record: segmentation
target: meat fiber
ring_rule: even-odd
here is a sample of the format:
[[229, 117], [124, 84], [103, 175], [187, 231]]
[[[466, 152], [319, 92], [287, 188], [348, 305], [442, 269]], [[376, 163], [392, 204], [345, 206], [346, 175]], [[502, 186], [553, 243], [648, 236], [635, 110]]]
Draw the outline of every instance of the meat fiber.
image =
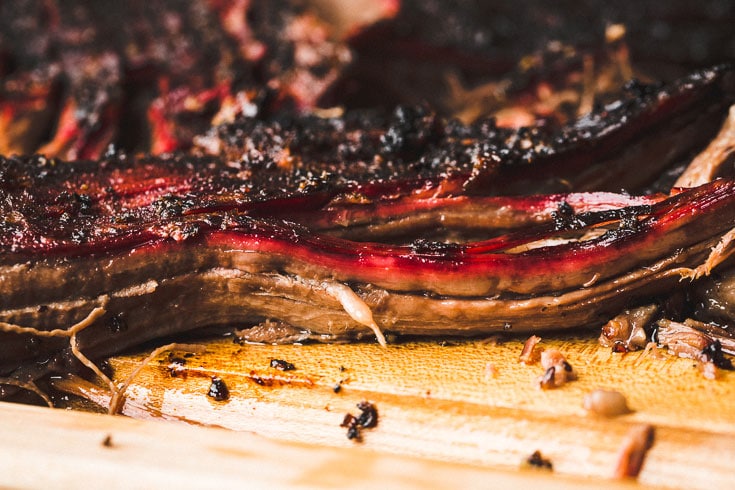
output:
[[[434, 180], [434, 193], [523, 194], [587, 190], [638, 191], [651, 184], [667, 169], [704, 147], [715, 135], [735, 95], [735, 78], [729, 64], [702, 70], [663, 86], [631, 84], [619, 99], [558, 130], [539, 127], [516, 129], [501, 128], [488, 119], [469, 125], [444, 120], [429, 110], [400, 107], [390, 117], [368, 116], [352, 113], [344, 118], [281, 118], [271, 122], [247, 119], [218, 127], [196, 141], [200, 153], [221, 156], [236, 165], [246, 166], [258, 161], [275, 163], [312, 176], [316, 181], [357, 180], [362, 172], [371, 172], [377, 182], [392, 178], [391, 173], [406, 175], [406, 179]], [[442, 189], [436, 189], [437, 179], [442, 179]]]
[[[735, 180], [721, 180], [666, 198], [645, 198], [646, 204], [550, 216], [537, 223], [484, 241], [464, 243], [417, 241], [404, 245], [356, 242], [320, 234], [281, 218], [265, 217], [268, 201], [241, 199], [243, 182], [216, 160], [198, 163], [199, 172], [193, 172], [188, 160], [113, 159], [98, 165], [83, 162], [63, 164], [40, 158], [2, 160], [3, 211], [2, 242], [2, 321], [43, 330], [72, 325], [98, 306], [108, 313], [79, 335], [79, 346], [92, 356], [108, 355], [143, 341], [211, 324], [255, 323], [274, 318], [324, 339], [357, 338], [373, 333], [424, 334], [474, 335], [496, 331], [528, 331], [589, 325], [602, 321], [634, 300], [670, 290], [711, 256], [711, 251], [735, 223]], [[42, 339], [26, 350], [30, 337], [10, 328], [3, 336], [4, 371], [33, 360], [40, 363], [63, 349], [65, 339]], [[230, 201], [206, 203], [213, 186]], [[307, 206], [313, 195], [293, 193]], [[282, 213], [283, 202], [275, 201], [275, 214]], [[257, 204], [257, 217], [247, 214]]]

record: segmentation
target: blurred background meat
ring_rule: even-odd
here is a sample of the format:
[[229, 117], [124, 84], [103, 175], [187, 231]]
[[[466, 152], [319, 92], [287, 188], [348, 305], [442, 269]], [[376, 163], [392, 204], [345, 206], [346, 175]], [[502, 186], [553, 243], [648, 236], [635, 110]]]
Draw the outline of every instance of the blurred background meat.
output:
[[[730, 32], [735, 13], [732, 2], [721, 0], [657, 2], [653, 1], [630, 2], [597, 0], [549, 2], [478, 2], [470, 0], [405, 0], [390, 3], [393, 9], [383, 9], [392, 15], [363, 28], [346, 28], [358, 62], [350, 67], [336, 93], [348, 105], [392, 105], [398, 102], [435, 101], [439, 109], [447, 113], [457, 113], [467, 121], [496, 110], [511, 99], [527, 102], [571, 105], [568, 111], [573, 114], [581, 105], [582, 113], [589, 108], [589, 100], [580, 100], [580, 95], [594, 87], [597, 93], [610, 90], [633, 75], [648, 80], [669, 80], [693, 69], [735, 58], [735, 40]], [[320, 0], [341, 11], [344, 19], [347, 3], [336, 0]], [[375, 2], [349, 2], [370, 4]]]
[[347, 48], [330, 42], [328, 26], [299, 1], [160, 0], [120, 2], [26, 0], [0, 4], [0, 154], [40, 152], [65, 159], [97, 158], [110, 143], [135, 151], [165, 152], [188, 147], [193, 136], [209, 127], [213, 119], [225, 120], [239, 113], [252, 114], [282, 106], [311, 109], [321, 93], [350, 57]]
[[616, 97], [622, 85], [633, 76], [645, 81], [674, 79], [694, 69], [735, 58], [735, 41], [731, 35], [735, 7], [727, 0], [640, 2], [589, 0], [582, 2], [502, 2], [390, 0], [369, 1], [311, 0], [161, 0], [113, 2], [86, 0], [19, 0], [0, 4], [0, 154], [39, 152], [64, 159], [97, 158], [113, 143], [115, 148], [130, 151], [160, 153], [189, 148], [193, 138], [215, 124], [231, 122], [238, 116], [266, 116], [284, 108], [306, 113], [333, 108], [371, 108], [391, 112], [397, 104], [427, 103], [442, 116], [456, 116], [466, 123], [493, 115], [500, 126], [563, 124]]

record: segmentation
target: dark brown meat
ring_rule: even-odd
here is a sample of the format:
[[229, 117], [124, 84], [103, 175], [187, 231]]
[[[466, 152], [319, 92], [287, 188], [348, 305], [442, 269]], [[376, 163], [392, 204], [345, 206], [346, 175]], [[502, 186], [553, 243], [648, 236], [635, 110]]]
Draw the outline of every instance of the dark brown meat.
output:
[[[498, 238], [466, 244], [415, 242], [405, 246], [354, 242], [321, 235], [292, 223], [242, 214], [248, 212], [283, 214], [284, 199], [280, 189], [270, 201], [264, 196], [248, 199], [240, 172], [214, 160], [200, 161], [196, 172], [188, 159], [117, 159], [97, 165], [83, 162], [60, 164], [42, 158], [4, 160], [2, 167], [3, 212], [2, 241], [2, 319], [6, 322], [46, 329], [68, 325], [81, 319], [96, 306], [104, 306], [108, 315], [80, 334], [80, 346], [93, 356], [105, 355], [146, 340], [205, 325], [263, 321], [271, 317], [327, 338], [353, 337], [383, 330], [405, 334], [478, 334], [510, 328], [519, 331], [587, 325], [607, 317], [635, 299], [659, 293], [677, 285], [681, 276], [704, 262], [722, 235], [735, 225], [735, 181], [722, 180], [664, 199], [619, 197], [617, 201], [636, 205], [552, 216], [541, 210], [542, 222]], [[3, 346], [7, 369], [30, 357], [40, 360], [59, 350], [64, 340], [48, 339], [33, 344], [32, 353], [20, 348], [29, 338], [6, 332]], [[318, 208], [323, 199], [295, 187], [286, 198]], [[518, 210], [539, 200], [519, 197]], [[525, 212], [539, 215], [535, 204]], [[206, 200], [215, 190], [221, 199]]]
[[646, 305], [629, 310], [626, 310], [612, 319], [602, 327], [602, 332], [599, 339], [600, 344], [606, 347], [611, 347], [614, 352], [626, 352], [633, 351], [644, 348], [650, 339], [645, 329], [651, 326], [658, 312], [658, 305]]
[[[273, 165], [311, 176], [315, 184], [324, 185], [338, 180], [350, 181], [369, 171], [377, 182], [390, 178], [392, 173], [428, 181], [424, 176], [433, 176], [432, 194], [524, 194], [588, 190], [637, 191], [650, 184], [666, 169], [704, 147], [717, 132], [735, 95], [735, 80], [731, 67], [724, 65], [708, 70], [702, 70], [664, 86], [631, 84], [620, 98], [558, 130], [540, 127], [516, 129], [499, 128], [491, 121], [483, 120], [470, 125], [447, 122], [428, 109], [399, 108], [388, 118], [349, 113], [343, 118], [328, 119], [284, 117], [268, 122], [248, 118], [216, 128], [197, 140], [199, 152], [224, 158], [236, 166]], [[437, 179], [443, 184], [437, 189]]]
[[714, 322], [721, 325], [727, 326], [732, 319], [735, 318], [735, 268], [730, 267], [699, 282], [693, 292], [694, 301], [696, 305], [696, 310], [695, 314], [698, 319]]
[[[515, 129], [490, 118], [467, 124], [444, 118], [427, 105], [400, 106], [391, 114], [333, 110], [302, 113], [316, 105], [351, 57], [342, 44], [330, 41], [328, 29], [300, 2], [139, 0], [110, 6], [89, 0], [26, 2], [28, 14], [0, 5], [0, 13], [19, 14], [19, 22], [3, 20], [1, 124], [7, 125], [2, 151], [43, 151], [45, 156], [0, 158], [0, 373], [23, 381], [47, 372], [69, 370], [80, 351], [96, 359], [151, 340], [206, 326], [276, 324], [287, 338], [357, 339], [370, 335], [385, 343], [384, 332], [407, 335], [467, 335], [600, 325], [625, 308], [634, 308], [682, 288], [681, 280], [719, 272], [732, 253], [735, 219], [735, 182], [728, 177], [685, 190], [638, 196], [594, 191], [650, 191], [660, 174], [685, 161], [713, 138], [735, 96], [734, 68], [726, 64], [694, 72], [668, 84], [629, 83], [614, 96], [607, 90], [626, 74], [624, 43], [609, 39], [601, 54], [586, 50], [586, 38], [573, 39], [585, 50], [566, 52], [563, 44], [546, 45], [535, 69], [511, 76], [520, 79], [517, 103], [528, 86], [551, 91], [555, 104], [531, 103], [535, 126]], [[588, 97], [587, 69], [589, 61], [617, 68], [602, 98]], [[508, 40], [485, 45], [471, 23], [466, 25], [480, 49], [465, 49], [464, 61], [480, 59]], [[581, 82], [583, 105], [567, 112], [560, 93]], [[129, 150], [145, 149], [165, 156], [132, 156], [107, 145], [114, 142]], [[523, 29], [557, 23], [542, 10]], [[16, 33], [32, 45], [27, 56], [6, 34]], [[558, 86], [542, 81], [546, 68], [562, 76]], [[449, 37], [438, 42], [452, 52], [452, 17], [447, 17]], [[479, 63], [478, 75], [492, 67]], [[443, 229], [426, 233], [437, 222]]]

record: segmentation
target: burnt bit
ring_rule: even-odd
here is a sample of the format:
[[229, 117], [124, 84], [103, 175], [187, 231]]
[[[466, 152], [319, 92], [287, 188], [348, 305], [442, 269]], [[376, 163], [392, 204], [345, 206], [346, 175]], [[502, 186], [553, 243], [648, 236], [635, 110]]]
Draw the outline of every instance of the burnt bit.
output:
[[347, 427], [347, 438], [351, 440], [356, 439], [358, 442], [362, 440], [361, 435], [359, 428], [357, 424], [357, 418], [348, 412], [343, 419], [340, 427]]
[[523, 462], [530, 467], [553, 471], [553, 466], [550, 460], [543, 457], [542, 453], [538, 450], [536, 450]]
[[296, 369], [295, 365], [291, 363], [284, 360], [278, 359], [271, 359], [270, 363], [270, 367], [273, 368], [278, 369], [282, 371], [290, 371]]
[[111, 333], [115, 334], [127, 331], [128, 327], [127, 321], [125, 319], [124, 313], [121, 312], [108, 317], [106, 324]]
[[249, 376], [251, 380], [260, 386], [272, 386], [273, 384], [273, 379], [271, 378], [266, 378], [259, 375], [254, 371], [251, 371]]
[[347, 438], [358, 442], [362, 442], [362, 429], [368, 429], [376, 427], [378, 423], [378, 413], [375, 405], [367, 401], [363, 401], [357, 404], [357, 408], [361, 411], [360, 415], [356, 417], [350, 413], [346, 414], [340, 426], [347, 428]]
[[550, 366], [545, 372], [542, 376], [539, 381], [539, 385], [542, 389], [546, 390], [548, 389], [552, 389], [556, 387], [555, 380], [556, 370], [555, 366]]
[[365, 401], [363, 401], [357, 404], [357, 408], [362, 412], [358, 418], [357, 424], [365, 428], [373, 428], [377, 426], [378, 420], [378, 415], [376, 407], [372, 403]]
[[720, 369], [730, 370], [734, 370], [735, 366], [733, 366], [732, 360], [723, 355], [721, 342], [718, 340], [714, 340], [713, 342], [708, 344], [702, 351], [702, 358], [704, 362], [710, 362]]
[[618, 219], [618, 228], [609, 230], [602, 236], [608, 239], [616, 239], [642, 230], [646, 225], [646, 216], [650, 214], [652, 210], [651, 206], [645, 205], [640, 206], [632, 206], [610, 211], [598, 213], [600, 217], [608, 216], [614, 219]]
[[458, 255], [463, 251], [462, 246], [456, 243], [447, 243], [420, 238], [411, 242], [410, 245], [411, 252], [418, 255], [444, 256], [447, 255]]
[[554, 225], [554, 229], [557, 231], [570, 230], [576, 230], [584, 228], [587, 224], [585, 221], [578, 217], [570, 204], [566, 201], [562, 201], [557, 207], [557, 210], [551, 214]]
[[92, 201], [89, 195], [83, 194], [74, 193], [73, 196], [76, 201], [80, 213], [85, 214], [91, 210], [92, 206]]
[[544, 390], [553, 389], [558, 388], [569, 382], [577, 379], [576, 374], [571, 364], [567, 361], [562, 353], [556, 349], [547, 349], [541, 353], [541, 364], [545, 371], [543, 375], [538, 378], [539, 387]]
[[103, 447], [110, 448], [114, 446], [112, 439], [112, 435], [111, 434], [107, 434], [101, 443]]
[[[335, 394], [337, 394], [341, 392], [343, 383], [349, 381], [349, 376], [345, 377], [341, 377], [333, 386], [332, 389]], [[342, 365], [340, 365], [338, 369], [340, 373], [343, 373], [347, 371], [346, 367]]]
[[178, 356], [173, 353], [169, 353], [169, 373], [171, 377], [187, 377], [187, 371], [185, 367], [187, 362], [185, 358]]
[[214, 375], [211, 379], [211, 383], [207, 395], [212, 398], [216, 401], [224, 401], [228, 400], [230, 395], [229, 390], [224, 381], [220, 378]]
[[287, 385], [297, 385], [309, 387], [314, 387], [314, 381], [308, 377], [292, 375], [280, 375], [271, 373], [265, 374], [261, 374], [254, 370], [251, 370], [247, 376], [251, 381], [260, 386], [267, 387], [279, 387]]
[[182, 216], [189, 210], [195, 206], [195, 201], [191, 198], [172, 195], [169, 194], [161, 197], [152, 203], [152, 207], [156, 215], [163, 219]]

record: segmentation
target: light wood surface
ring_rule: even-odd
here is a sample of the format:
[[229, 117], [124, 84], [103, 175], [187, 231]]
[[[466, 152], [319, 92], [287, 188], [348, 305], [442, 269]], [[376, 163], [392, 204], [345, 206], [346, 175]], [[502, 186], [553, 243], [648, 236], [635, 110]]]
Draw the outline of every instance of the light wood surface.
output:
[[[455, 464], [526, 478], [520, 463], [537, 449], [554, 464], [554, 476], [593, 478], [610, 484], [621, 446], [631, 428], [644, 422], [655, 426], [655, 441], [637, 481], [642, 484], [678, 488], [732, 488], [735, 484], [735, 373], [722, 371], [719, 380], [705, 380], [694, 361], [665, 356], [662, 360], [642, 353], [616, 354], [598, 345], [593, 335], [578, 337], [550, 335], [539, 346], [559, 348], [578, 372], [579, 379], [556, 390], [541, 391], [535, 381], [543, 369], [537, 364], [530, 366], [517, 362], [523, 339], [495, 342], [464, 341], [457, 343], [421, 342], [381, 347], [372, 344], [271, 346], [234, 344], [230, 338], [208, 343], [207, 352], [186, 358], [185, 369], [172, 378], [169, 353], [160, 355], [143, 370], [130, 387], [122, 413], [141, 419], [176, 420], [258, 434], [267, 438], [314, 449], [369, 450], [378, 458], [409, 457]], [[584, 395], [596, 388], [615, 389], [624, 393], [634, 413], [610, 419], [589, 415], [581, 408]], [[365, 431], [362, 444], [349, 440], [340, 424], [346, 413], [360, 414], [355, 405], [364, 399], [373, 402], [379, 411], [379, 426]], [[142, 353], [111, 359], [116, 378], [124, 380], [146, 355]], [[218, 402], [206, 396], [212, 375], [221, 377], [230, 389], [230, 400]], [[268, 366], [273, 358], [294, 363], [296, 370], [284, 372]], [[110, 399], [105, 390], [94, 389], [87, 395], [102, 405]], [[361, 469], [361, 479], [379, 469]], [[342, 379], [341, 390], [336, 394], [332, 388]]]
[[109, 490], [120, 488], [198, 488], [317, 488], [321, 489], [352, 488], [420, 489], [431, 488], [529, 488], [541, 485], [552, 490], [590, 488], [626, 489], [631, 486], [618, 482], [600, 482], [566, 477], [533, 470], [514, 472], [392, 455], [360, 448], [334, 448], [276, 441], [252, 434], [159, 421], [145, 421], [128, 418], [4, 403], [0, 402], [0, 439], [0, 488], [102, 488]]

